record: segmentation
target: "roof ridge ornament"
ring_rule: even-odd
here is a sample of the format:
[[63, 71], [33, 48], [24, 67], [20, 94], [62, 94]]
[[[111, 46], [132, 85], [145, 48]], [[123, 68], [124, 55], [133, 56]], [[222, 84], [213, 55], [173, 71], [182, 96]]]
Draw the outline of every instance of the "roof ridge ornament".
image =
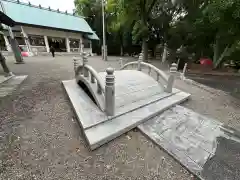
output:
[[51, 11], [51, 7], [49, 5], [48, 9]]
[[39, 8], [42, 8], [41, 4], [39, 4]]
[[17, 3], [20, 3], [20, 0], [17, 0]]
[[29, 6], [31, 6], [30, 0], [28, 3]]

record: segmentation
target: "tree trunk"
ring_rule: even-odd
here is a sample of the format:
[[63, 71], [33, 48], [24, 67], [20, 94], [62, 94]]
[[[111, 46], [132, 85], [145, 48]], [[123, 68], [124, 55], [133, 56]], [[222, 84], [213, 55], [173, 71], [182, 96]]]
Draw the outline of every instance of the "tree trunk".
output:
[[142, 49], [143, 57], [143, 61], [147, 61], [148, 59], [148, 52], [147, 41], [144, 37], [142, 44]]
[[4, 72], [7, 74], [11, 73], [10, 72], [9, 69], [6, 64], [6, 60], [4, 56], [3, 57], [2, 52], [0, 52], [0, 63], [2, 67]]
[[219, 39], [216, 35], [216, 41], [213, 49], [214, 51], [213, 61], [214, 65], [218, 60], [219, 56]]
[[166, 61], [167, 57], [167, 46], [168, 45], [164, 44], [164, 48], [162, 56], [162, 63], [164, 63]]
[[120, 49], [121, 47], [120, 51], [120, 55], [123, 56], [124, 54], [123, 50], [123, 46], [121, 44], [121, 46]]
[[217, 60], [214, 62], [214, 68], [218, 68], [220, 64], [221, 66], [222, 63], [224, 58], [228, 53], [229, 55], [230, 48], [229, 50], [229, 46], [226, 46], [224, 50]]

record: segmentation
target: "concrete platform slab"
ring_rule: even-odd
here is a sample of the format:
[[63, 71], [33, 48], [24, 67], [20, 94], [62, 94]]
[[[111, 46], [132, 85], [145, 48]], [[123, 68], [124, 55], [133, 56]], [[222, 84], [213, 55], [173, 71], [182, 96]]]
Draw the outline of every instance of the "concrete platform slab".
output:
[[143, 99], [132, 103], [117, 109], [115, 116], [107, 117], [88, 96], [78, 85], [75, 80], [71, 80], [67, 81], [63, 81], [63, 85], [66, 91], [72, 105], [75, 111], [80, 125], [84, 132], [89, 145], [92, 150], [130, 130], [138, 125], [143, 122], [168, 108], [185, 100], [190, 96], [190, 94], [182, 92], [176, 89], [174, 89], [173, 93], [165, 93], [165, 92], [155, 95]]

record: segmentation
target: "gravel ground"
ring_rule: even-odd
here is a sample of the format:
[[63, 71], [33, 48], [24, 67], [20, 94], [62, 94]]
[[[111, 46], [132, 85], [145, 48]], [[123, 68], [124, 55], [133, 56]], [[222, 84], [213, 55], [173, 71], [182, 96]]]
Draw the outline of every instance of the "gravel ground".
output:
[[[135, 130], [123, 135], [98, 149], [92, 152], [87, 148], [83, 137], [60, 81], [73, 78], [73, 65], [71, 57], [57, 57], [54, 59], [50, 57], [34, 57], [25, 59], [26, 64], [20, 65], [14, 64], [12, 57], [8, 57], [8, 63], [12, 71], [16, 74], [25, 74], [29, 76], [19, 88], [10, 96], [0, 99], [0, 180], [61, 180], [86, 179], [90, 180], [115, 179], [147, 179], [166, 180], [164, 179], [184, 180], [193, 179], [189, 173], [182, 166], [166, 153], [140, 133], [139, 131]], [[185, 106], [203, 114], [208, 115], [235, 126], [239, 126], [239, 102], [226, 94], [217, 92], [217, 94], [178, 81], [176, 86], [192, 94], [192, 100], [185, 103]], [[117, 67], [120, 65], [112, 57], [109, 62], [104, 62], [96, 58], [91, 58], [88, 63], [99, 71], [105, 70], [107, 66]]]

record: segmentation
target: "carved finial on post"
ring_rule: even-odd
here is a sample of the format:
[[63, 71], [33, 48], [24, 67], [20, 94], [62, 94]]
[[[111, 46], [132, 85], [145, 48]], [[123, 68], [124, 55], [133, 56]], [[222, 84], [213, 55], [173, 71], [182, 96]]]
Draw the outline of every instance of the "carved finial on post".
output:
[[141, 63], [143, 60], [143, 53], [140, 53], [138, 63], [138, 71], [141, 71]]
[[107, 74], [106, 76], [105, 93], [105, 111], [107, 115], [108, 116], [112, 116], [114, 115], [115, 107], [115, 84], [114, 80], [115, 82], [114, 69], [112, 68], [107, 68], [106, 70]]
[[87, 53], [85, 52], [82, 53], [83, 65], [83, 71], [84, 77], [88, 77], [89, 75], [88, 71], [85, 67], [85, 65], [86, 65], [88, 61], [87, 57]]
[[176, 63], [172, 63], [170, 69], [170, 73], [173, 75], [175, 75], [177, 71], [177, 64]]

